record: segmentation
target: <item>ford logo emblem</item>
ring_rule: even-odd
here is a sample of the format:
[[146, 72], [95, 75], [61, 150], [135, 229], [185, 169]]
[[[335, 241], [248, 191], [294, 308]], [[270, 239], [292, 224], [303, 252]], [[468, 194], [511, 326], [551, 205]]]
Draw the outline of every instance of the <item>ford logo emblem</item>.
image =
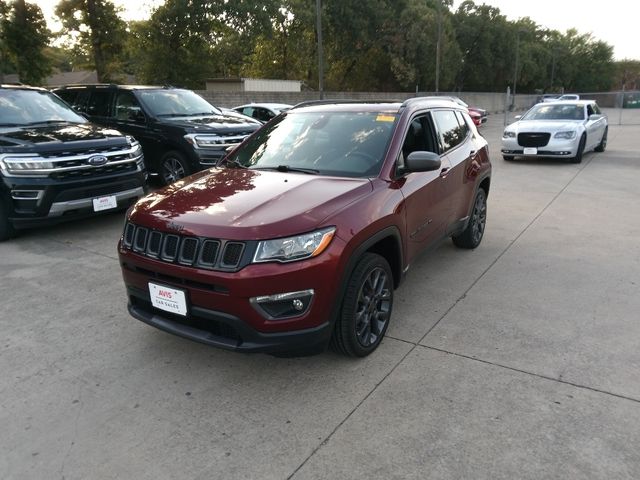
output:
[[100, 166], [105, 164], [108, 162], [108, 158], [106, 156], [102, 155], [96, 155], [89, 157], [87, 160], [87, 164], [94, 166]]

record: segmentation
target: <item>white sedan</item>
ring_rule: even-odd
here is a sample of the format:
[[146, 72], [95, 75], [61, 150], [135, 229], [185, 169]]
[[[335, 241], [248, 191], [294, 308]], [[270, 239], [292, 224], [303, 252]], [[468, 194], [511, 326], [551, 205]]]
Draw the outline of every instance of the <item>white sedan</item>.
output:
[[555, 157], [566, 158], [575, 163], [580, 163], [584, 153], [593, 150], [600, 152], [604, 151], [607, 143], [608, 125], [607, 117], [601, 111], [595, 101], [583, 100], [581, 101], [560, 101], [538, 104], [533, 107], [521, 117], [516, 117], [517, 121], [507, 126], [503, 133], [501, 150], [504, 160], [513, 160], [515, 156], [524, 157]]
[[235, 107], [232, 109], [242, 114], [254, 118], [264, 124], [282, 112], [290, 109], [293, 105], [274, 103], [254, 103]]

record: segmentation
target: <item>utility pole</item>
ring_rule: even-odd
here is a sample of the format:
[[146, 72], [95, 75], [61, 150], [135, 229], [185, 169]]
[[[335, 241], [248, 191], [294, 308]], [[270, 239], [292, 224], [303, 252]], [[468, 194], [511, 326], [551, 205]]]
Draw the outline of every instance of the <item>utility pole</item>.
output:
[[438, 10], [437, 15], [437, 32], [436, 55], [436, 60], [435, 83], [435, 92], [438, 93], [439, 91], [440, 62], [441, 39], [442, 29], [442, 0], [437, 0], [437, 7]]
[[316, 0], [316, 21], [318, 48], [318, 84], [320, 99], [324, 99], [324, 91], [323, 78], [324, 74], [323, 61], [323, 53], [322, 32], [321, 9], [321, 0]]
[[516, 91], [518, 72], [519, 52], [520, 30], [517, 31], [516, 44], [515, 67], [514, 72], [513, 89], [512, 104], [512, 110], [515, 109], [515, 105]]

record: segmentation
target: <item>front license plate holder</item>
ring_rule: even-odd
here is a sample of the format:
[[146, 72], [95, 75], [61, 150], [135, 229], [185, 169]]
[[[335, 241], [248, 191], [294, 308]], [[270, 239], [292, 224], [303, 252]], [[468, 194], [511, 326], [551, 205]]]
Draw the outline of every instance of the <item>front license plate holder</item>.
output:
[[115, 194], [110, 196], [99, 197], [93, 199], [93, 206], [94, 212], [98, 212], [111, 209], [117, 208], [117, 200]]
[[182, 316], [186, 316], [188, 312], [187, 306], [186, 295], [185, 291], [171, 287], [150, 282], [148, 284], [151, 303], [155, 308]]
[[524, 152], [523, 150], [524, 155], [536, 155], [537, 153], [537, 148], [531, 147], [527, 147], [529, 148], [524, 148]]

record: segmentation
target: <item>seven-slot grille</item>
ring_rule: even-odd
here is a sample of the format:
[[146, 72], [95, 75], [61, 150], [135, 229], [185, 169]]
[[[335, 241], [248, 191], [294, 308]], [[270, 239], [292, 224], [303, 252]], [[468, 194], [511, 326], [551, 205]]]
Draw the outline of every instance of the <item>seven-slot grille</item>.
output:
[[200, 268], [219, 270], [232, 270], [239, 267], [246, 245], [242, 242], [178, 235], [157, 231], [127, 223], [123, 235], [123, 244], [125, 248], [130, 249], [139, 254], [167, 262]]
[[528, 132], [518, 133], [518, 145], [525, 147], [543, 147], [547, 145], [549, 141], [550, 137], [550, 133], [537, 133], [533, 132], [529, 133]]

